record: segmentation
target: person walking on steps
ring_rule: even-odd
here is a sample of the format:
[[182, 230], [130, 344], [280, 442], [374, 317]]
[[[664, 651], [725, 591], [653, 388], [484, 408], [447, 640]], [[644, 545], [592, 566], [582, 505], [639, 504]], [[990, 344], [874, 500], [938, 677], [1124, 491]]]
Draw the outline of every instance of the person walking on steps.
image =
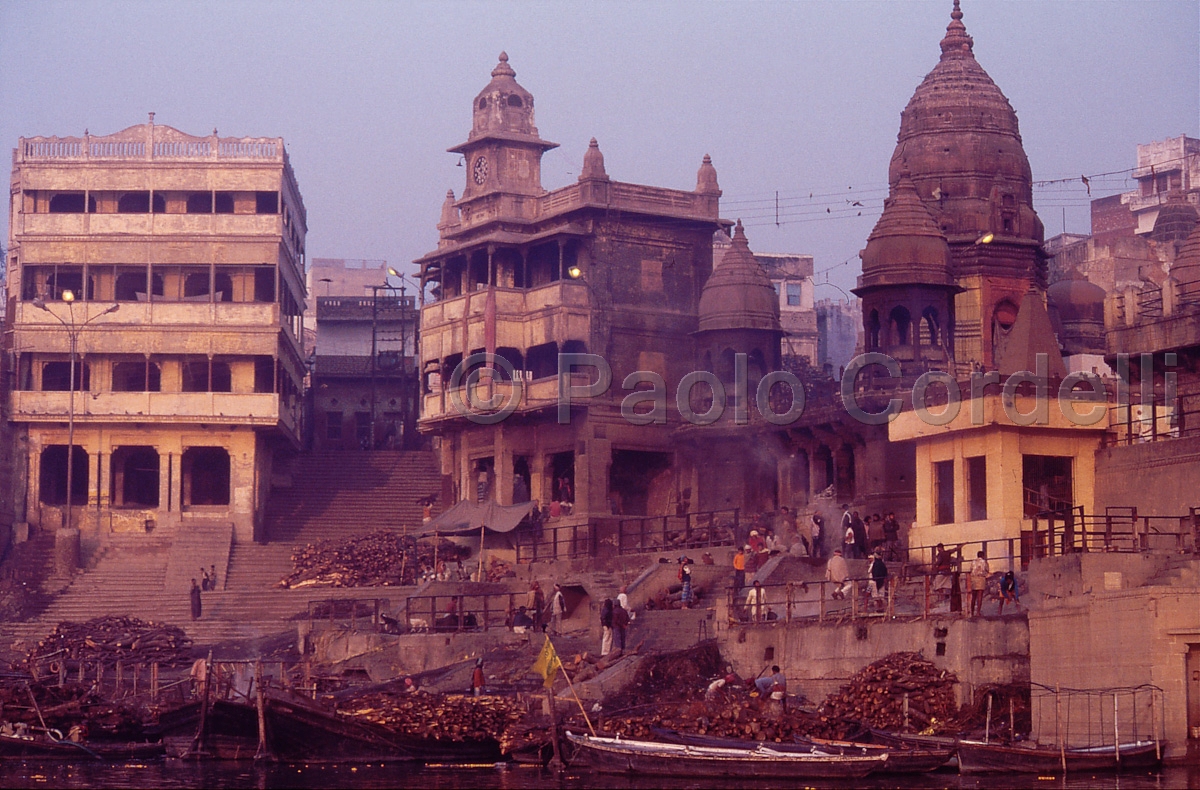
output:
[[613, 609], [613, 624], [614, 640], [619, 651], [624, 652], [626, 644], [626, 630], [630, 621], [630, 614], [623, 606], [619, 605]]
[[550, 601], [551, 629], [556, 636], [562, 633], [562, 621], [565, 614], [565, 598], [560, 584], [554, 584], [554, 592]]
[[612, 599], [605, 599], [602, 605], [600, 613], [600, 621], [602, 628], [601, 657], [607, 656], [612, 647], [613, 639], [614, 605]]
[[202, 612], [202, 608], [201, 589], [194, 577], [191, 581], [190, 600], [191, 619], [194, 621], [200, 619]]
[[479, 697], [482, 695], [485, 682], [485, 676], [483, 666], [484, 665], [483, 658], [478, 658], [475, 665], [472, 675], [472, 688], [474, 697]]

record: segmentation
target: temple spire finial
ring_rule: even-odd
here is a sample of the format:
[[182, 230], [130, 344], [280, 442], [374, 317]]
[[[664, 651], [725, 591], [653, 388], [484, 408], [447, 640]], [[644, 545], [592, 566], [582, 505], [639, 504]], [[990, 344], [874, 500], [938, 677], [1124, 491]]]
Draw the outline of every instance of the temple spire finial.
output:
[[502, 76], [515, 77], [515, 71], [508, 63], [508, 57], [506, 52], [502, 51], [499, 56], [497, 65], [491, 73], [491, 76], [496, 77]]
[[973, 39], [967, 34], [965, 25], [962, 21], [963, 15], [960, 5], [960, 0], [954, 0], [951, 16], [951, 21], [947, 27], [945, 36], [941, 42], [942, 59], [967, 56], [973, 51]]

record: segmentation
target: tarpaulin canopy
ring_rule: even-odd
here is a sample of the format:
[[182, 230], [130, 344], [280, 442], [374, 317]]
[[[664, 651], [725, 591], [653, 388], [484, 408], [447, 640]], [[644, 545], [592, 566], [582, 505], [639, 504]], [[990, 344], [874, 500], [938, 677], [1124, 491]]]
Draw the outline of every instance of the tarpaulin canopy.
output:
[[440, 515], [422, 529], [421, 536], [466, 534], [476, 532], [482, 527], [492, 532], [501, 533], [511, 533], [533, 509], [533, 502], [528, 502], [510, 506], [503, 506], [491, 501], [480, 503], [462, 500]]

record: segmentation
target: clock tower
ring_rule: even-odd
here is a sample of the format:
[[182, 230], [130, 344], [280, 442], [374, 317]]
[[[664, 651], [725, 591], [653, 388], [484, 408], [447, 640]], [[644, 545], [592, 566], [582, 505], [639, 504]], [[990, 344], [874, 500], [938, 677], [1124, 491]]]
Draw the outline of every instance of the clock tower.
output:
[[558, 145], [540, 138], [534, 122], [534, 100], [532, 95], [517, 83], [506, 53], [501, 52], [497, 66], [491, 71], [492, 81], [474, 98], [472, 128], [467, 141], [447, 150], [463, 155], [467, 178], [459, 205], [465, 224], [473, 224], [472, 219], [495, 218], [506, 215], [523, 216], [527, 198], [544, 194], [540, 179], [540, 162], [542, 154]]

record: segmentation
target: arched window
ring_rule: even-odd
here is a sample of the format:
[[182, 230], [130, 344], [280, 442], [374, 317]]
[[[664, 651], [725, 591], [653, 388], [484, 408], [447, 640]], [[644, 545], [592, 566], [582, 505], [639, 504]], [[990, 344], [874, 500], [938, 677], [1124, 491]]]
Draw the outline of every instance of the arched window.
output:
[[[67, 361], [51, 361], [44, 364], [42, 368], [42, 391], [71, 391], [71, 363]], [[76, 361], [75, 365], [74, 386], [75, 391], [90, 391], [90, 365]]]
[[182, 468], [184, 480], [184, 506], [217, 506], [230, 504], [231, 474], [230, 454], [222, 447], [189, 447], [184, 452], [182, 458]]
[[933, 306], [925, 308], [922, 314], [922, 345], [935, 346], [939, 345], [939, 322], [937, 310]]
[[213, 211], [213, 196], [211, 192], [197, 192], [188, 194], [186, 206], [186, 213], [191, 214], [211, 214]]
[[128, 192], [121, 195], [118, 201], [118, 205], [117, 209], [118, 213], [149, 213], [151, 204], [149, 192], [143, 191], [139, 192]]
[[[65, 505], [67, 498], [67, 477], [68, 447], [64, 445], [49, 445], [42, 450], [40, 461], [40, 482], [39, 499], [41, 503], [48, 505]], [[71, 481], [71, 499], [72, 509], [88, 505], [89, 455], [82, 447], [75, 445], [70, 459], [72, 468]]]
[[879, 350], [880, 346], [880, 334], [881, 324], [878, 310], [871, 310], [867, 324], [868, 334], [868, 348], [871, 350]]
[[113, 367], [113, 383], [112, 388], [114, 392], [156, 392], [161, 391], [161, 373], [158, 364], [145, 360], [116, 362]]
[[49, 213], [84, 213], [85, 207], [85, 197], [83, 192], [76, 193], [60, 193], [52, 196], [49, 203]]
[[123, 508], [157, 508], [159, 504], [159, 485], [160, 465], [159, 454], [155, 448], [148, 446], [125, 446], [114, 449], [111, 458], [111, 496], [114, 507]]
[[910, 344], [911, 317], [909, 312], [904, 306], [896, 306], [891, 312], [889, 317], [894, 344], [898, 346], [905, 346]]

